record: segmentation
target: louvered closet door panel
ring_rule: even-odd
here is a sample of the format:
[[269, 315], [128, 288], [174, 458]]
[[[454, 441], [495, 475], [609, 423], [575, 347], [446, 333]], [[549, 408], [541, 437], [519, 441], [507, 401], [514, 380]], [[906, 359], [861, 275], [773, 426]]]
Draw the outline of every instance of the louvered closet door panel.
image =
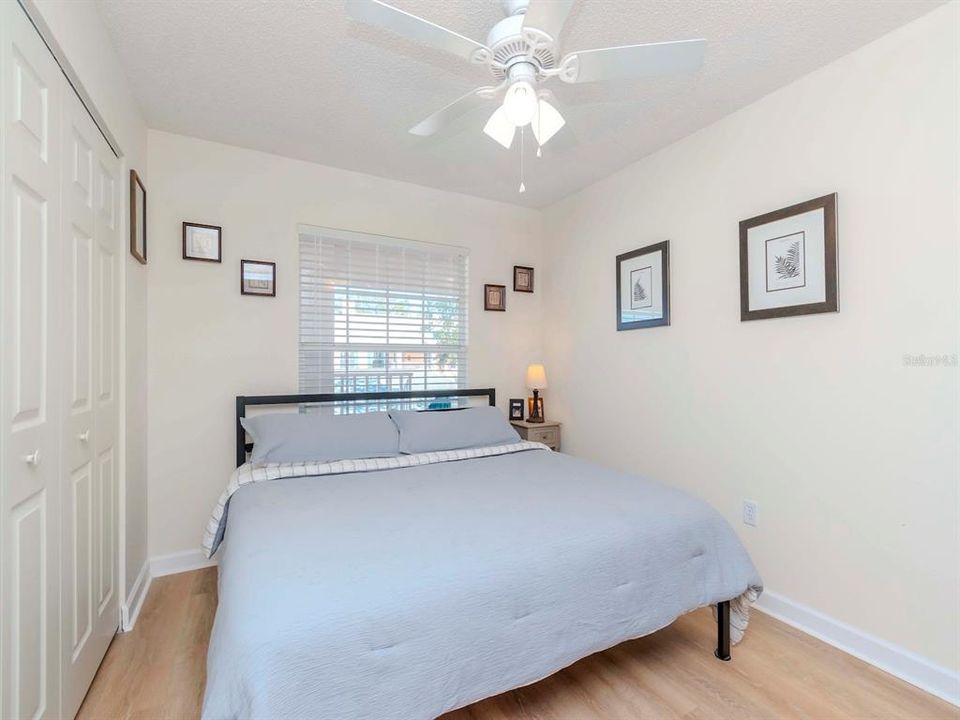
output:
[[[103, 616], [105, 598], [109, 609], [109, 594], [101, 593], [102, 575], [111, 582], [114, 574], [112, 556], [104, 560], [102, 552], [115, 552], [112, 536], [114, 508], [102, 509], [103, 496], [112, 504], [114, 493], [111, 483], [104, 491], [96, 449], [98, 435], [97, 392], [99, 357], [97, 343], [100, 321], [101, 256], [98, 235], [102, 197], [114, 180], [104, 185], [99, 146], [104, 142], [90, 117], [74, 93], [65, 93], [63, 103], [62, 232], [66, 247], [63, 257], [64, 280], [60, 299], [65, 326], [61, 338], [61, 410], [63, 462], [61, 480], [62, 509], [61, 542], [63, 625], [61, 639], [63, 715], [73, 717], [96, 671], [116, 624], [105, 633], [97, 626]], [[106, 524], [106, 537], [101, 537]]]
[[2, 567], [0, 572], [2, 633], [0, 717], [8, 718], [60, 718], [59, 534], [60, 512], [59, 459], [59, 388], [58, 353], [60, 340], [58, 294], [61, 278], [59, 263], [63, 253], [60, 231], [61, 106], [63, 80], [58, 66], [16, 3], [0, 3], [0, 84], [3, 133], [2, 202], [3, 233], [0, 248], [0, 341], [2, 388], [0, 392], [0, 440], [2, 451], [0, 510]]

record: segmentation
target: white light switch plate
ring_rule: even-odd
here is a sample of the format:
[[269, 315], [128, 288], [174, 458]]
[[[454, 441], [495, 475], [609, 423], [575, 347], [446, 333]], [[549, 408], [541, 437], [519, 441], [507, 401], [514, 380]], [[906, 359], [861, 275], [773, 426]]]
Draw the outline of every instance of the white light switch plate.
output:
[[754, 501], [748, 500], [744, 500], [742, 506], [742, 518], [744, 524], [757, 527], [759, 523], [759, 505]]

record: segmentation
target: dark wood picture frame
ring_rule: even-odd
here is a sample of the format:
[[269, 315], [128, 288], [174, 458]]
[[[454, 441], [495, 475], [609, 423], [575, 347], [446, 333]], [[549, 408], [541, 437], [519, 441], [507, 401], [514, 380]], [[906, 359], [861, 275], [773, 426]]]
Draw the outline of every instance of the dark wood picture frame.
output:
[[[515, 292], [534, 293], [534, 268], [526, 266], [513, 266], [513, 289]], [[518, 271], [525, 271], [529, 273], [529, 287], [527, 288], [522, 287], [518, 282]]]
[[[276, 262], [248, 259], [241, 259], [240, 264], [240, 289], [242, 295], [265, 297], [276, 297], [277, 280]], [[256, 265], [264, 265], [271, 266], [271, 292], [254, 292], [245, 290], [244, 283], [244, 269], [247, 264]]]
[[509, 399], [509, 417], [510, 421], [524, 421], [524, 411], [525, 403], [524, 399], [521, 398], [517, 399]]
[[[740, 292], [741, 321], [773, 318], [822, 313], [838, 311], [837, 193], [832, 193], [739, 222]], [[750, 310], [749, 285], [750, 272], [749, 263], [748, 232], [752, 228], [806, 213], [818, 209], [824, 209], [824, 278], [825, 298], [823, 302]]]
[[[141, 264], [147, 264], [147, 234], [146, 211], [146, 190], [135, 169], [130, 169], [130, 253]], [[141, 221], [143, 233], [143, 247], [142, 254], [137, 246], [137, 223], [138, 213]], [[137, 203], [138, 189], [142, 192], [143, 200], [140, 208]]]
[[[617, 330], [619, 331], [670, 325], [670, 289], [669, 285], [670, 267], [670, 255], [669, 240], [618, 255], [616, 259], [616, 296]], [[648, 320], [632, 321], [622, 321], [622, 305], [621, 266], [624, 261], [640, 256], [656, 252], [662, 252], [661, 273], [661, 287], [662, 291], [661, 304], [663, 312], [662, 317]]]
[[[222, 227], [213, 225], [186, 221], [182, 223], [182, 258], [186, 260], [222, 263]], [[217, 258], [205, 258], [188, 255], [187, 248], [187, 239], [188, 227], [192, 227], [209, 229], [213, 229], [217, 231]]]
[[[505, 311], [506, 286], [493, 284], [484, 284], [484, 311]], [[499, 290], [500, 296], [500, 301], [499, 305], [491, 302], [491, 291]]]

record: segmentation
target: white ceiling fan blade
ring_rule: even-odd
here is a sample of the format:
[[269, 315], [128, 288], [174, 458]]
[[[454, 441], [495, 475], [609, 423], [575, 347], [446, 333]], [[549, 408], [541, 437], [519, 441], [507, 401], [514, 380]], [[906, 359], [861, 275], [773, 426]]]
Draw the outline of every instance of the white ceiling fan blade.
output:
[[457, 118], [474, 109], [488, 103], [498, 88], [494, 87], [480, 87], [454, 101], [426, 118], [408, 131], [412, 134], [422, 136], [428, 136], [432, 135]]
[[509, 149], [514, 139], [516, 131], [516, 126], [507, 119], [505, 111], [501, 104], [491, 116], [485, 126], [483, 132], [505, 148]]
[[561, 62], [560, 79], [570, 83], [581, 83], [623, 78], [642, 78], [694, 71], [702, 65], [706, 41], [702, 39], [645, 44], [580, 51], [569, 54]]
[[544, 145], [565, 125], [565, 121], [560, 112], [544, 99], [540, 99], [538, 103], [538, 111], [531, 124], [532, 130], [536, 140], [540, 146]]
[[524, 16], [522, 30], [534, 29], [542, 31], [550, 36], [555, 40], [557, 39], [573, 4], [574, 0], [530, 0]]
[[379, 0], [346, 0], [346, 8], [349, 15], [355, 19], [384, 28], [414, 41], [424, 43], [475, 62], [479, 62], [489, 57], [490, 50], [482, 44], [448, 29], [394, 7]]

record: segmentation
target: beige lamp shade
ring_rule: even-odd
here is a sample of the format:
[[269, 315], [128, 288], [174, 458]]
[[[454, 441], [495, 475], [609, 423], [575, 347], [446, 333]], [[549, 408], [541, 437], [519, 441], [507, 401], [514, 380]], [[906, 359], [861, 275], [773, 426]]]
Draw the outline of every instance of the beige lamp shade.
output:
[[544, 366], [541, 364], [530, 364], [527, 369], [527, 385], [529, 389], [543, 389], [548, 387]]

